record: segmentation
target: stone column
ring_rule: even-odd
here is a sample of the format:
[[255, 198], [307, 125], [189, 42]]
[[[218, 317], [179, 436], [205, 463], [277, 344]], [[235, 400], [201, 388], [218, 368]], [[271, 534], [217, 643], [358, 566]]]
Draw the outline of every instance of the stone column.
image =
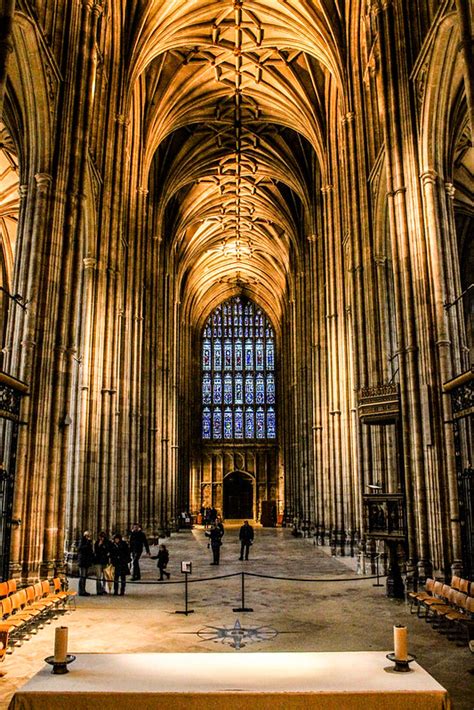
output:
[[428, 516], [422, 433], [423, 420], [420, 397], [420, 383], [418, 369], [419, 345], [417, 336], [414, 285], [416, 281], [410, 246], [415, 236], [410, 233], [408, 224], [404, 158], [404, 137], [401, 126], [405, 117], [406, 97], [401, 88], [399, 61], [402, 52], [397, 50], [393, 0], [373, 3], [377, 20], [380, 53], [382, 114], [386, 156], [389, 217], [394, 272], [401, 394], [405, 481], [407, 507], [409, 556], [416, 561], [420, 577], [424, 578], [431, 573], [431, 565], [427, 522]]

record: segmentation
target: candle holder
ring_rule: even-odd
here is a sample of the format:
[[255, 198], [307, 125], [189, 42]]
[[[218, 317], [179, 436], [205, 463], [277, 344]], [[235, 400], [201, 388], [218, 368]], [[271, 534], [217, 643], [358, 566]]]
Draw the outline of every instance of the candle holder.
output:
[[68, 654], [64, 662], [56, 662], [53, 656], [49, 656], [43, 660], [47, 663], [53, 666], [52, 670], [52, 674], [65, 674], [69, 672], [67, 666], [69, 664], [76, 660], [76, 656]]
[[413, 662], [417, 657], [409, 654], [408, 655], [406, 660], [401, 660], [397, 658], [394, 653], [390, 653], [386, 655], [386, 658], [395, 664], [391, 670], [398, 672], [407, 672], [411, 671], [409, 664]]

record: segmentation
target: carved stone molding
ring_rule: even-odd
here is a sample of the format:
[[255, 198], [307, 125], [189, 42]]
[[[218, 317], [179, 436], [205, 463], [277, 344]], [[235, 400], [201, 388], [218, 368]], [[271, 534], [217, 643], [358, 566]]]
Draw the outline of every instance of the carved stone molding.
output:
[[52, 185], [53, 179], [51, 175], [47, 173], [38, 173], [34, 176], [36, 183], [37, 187], [37, 191], [41, 193], [47, 193]]
[[358, 407], [360, 420], [365, 423], [370, 424], [380, 424], [393, 423], [399, 416], [400, 412], [399, 389], [397, 384], [385, 384], [377, 386], [361, 388], [359, 395], [359, 403]]

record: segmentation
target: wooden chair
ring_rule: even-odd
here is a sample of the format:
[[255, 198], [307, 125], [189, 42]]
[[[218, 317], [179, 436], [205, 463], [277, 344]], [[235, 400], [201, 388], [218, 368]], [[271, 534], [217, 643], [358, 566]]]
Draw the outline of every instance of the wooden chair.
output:
[[[447, 587], [450, 589], [449, 585], [445, 585], [442, 581], [435, 581], [433, 587], [433, 593], [431, 597], [424, 598], [420, 600], [420, 606], [425, 609], [424, 617], [426, 621], [431, 621], [433, 617], [429, 615], [430, 610], [433, 606], [440, 605], [445, 603], [446, 599], [443, 595], [443, 587]], [[422, 616], [419, 612], [417, 616]]]
[[60, 577], [54, 577], [53, 580], [53, 593], [59, 597], [62, 601], [65, 609], [66, 609], [67, 605], [74, 604], [74, 610], [76, 607], [76, 600], [75, 598], [77, 594], [76, 590], [63, 589], [62, 583]]
[[419, 614], [420, 605], [424, 599], [431, 598], [433, 595], [433, 591], [435, 580], [431, 578], [427, 578], [425, 585], [425, 590], [416, 592], [409, 592], [409, 597], [411, 601], [410, 608], [410, 613], [415, 613]]

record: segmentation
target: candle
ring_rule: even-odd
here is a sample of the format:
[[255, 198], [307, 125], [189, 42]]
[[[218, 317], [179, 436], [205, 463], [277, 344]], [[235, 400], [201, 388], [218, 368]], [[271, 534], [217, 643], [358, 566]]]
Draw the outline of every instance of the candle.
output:
[[55, 629], [54, 661], [56, 663], [66, 663], [67, 654], [68, 632], [68, 627], [62, 626]]
[[394, 655], [396, 660], [403, 661], [408, 661], [408, 646], [407, 631], [407, 627], [401, 625], [397, 625], [393, 627], [394, 635]]

